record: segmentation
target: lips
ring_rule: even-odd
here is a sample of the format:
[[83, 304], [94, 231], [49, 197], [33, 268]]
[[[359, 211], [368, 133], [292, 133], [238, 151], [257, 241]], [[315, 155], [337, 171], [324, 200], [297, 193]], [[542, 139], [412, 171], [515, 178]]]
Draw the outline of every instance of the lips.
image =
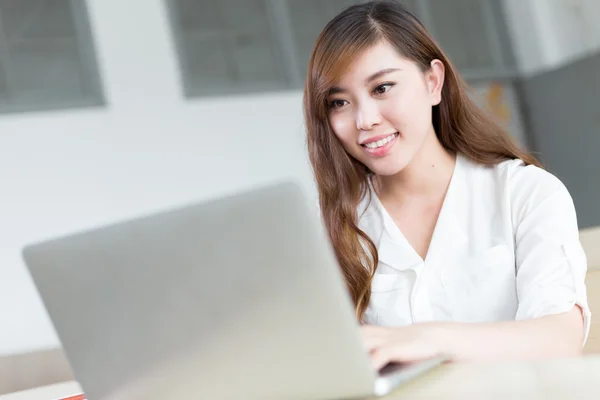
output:
[[399, 133], [397, 132], [393, 134], [376, 137], [371, 138], [361, 145], [363, 151], [371, 157], [381, 158], [387, 156], [391, 152], [395, 145], [398, 140]]
[[380, 148], [384, 146], [388, 143], [395, 139], [399, 132], [396, 132], [388, 135], [382, 135], [370, 138], [364, 141], [361, 145], [362, 146], [369, 149], [375, 149]]

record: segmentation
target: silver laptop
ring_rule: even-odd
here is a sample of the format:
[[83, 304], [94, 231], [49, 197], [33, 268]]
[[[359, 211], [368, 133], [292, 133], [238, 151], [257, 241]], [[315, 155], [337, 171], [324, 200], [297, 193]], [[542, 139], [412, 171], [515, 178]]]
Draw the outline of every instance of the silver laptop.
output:
[[310, 206], [299, 187], [292, 183], [280, 183], [197, 204], [186, 206], [28, 246], [23, 250], [24, 258], [65, 350], [78, 382], [91, 400], [117, 399], [138, 400], [190, 398], [197, 399], [331, 399], [358, 398], [386, 394], [395, 387], [442, 363], [441, 358], [415, 364], [390, 366], [379, 372], [374, 370], [361, 341], [359, 327], [332, 249], [314, 207]]

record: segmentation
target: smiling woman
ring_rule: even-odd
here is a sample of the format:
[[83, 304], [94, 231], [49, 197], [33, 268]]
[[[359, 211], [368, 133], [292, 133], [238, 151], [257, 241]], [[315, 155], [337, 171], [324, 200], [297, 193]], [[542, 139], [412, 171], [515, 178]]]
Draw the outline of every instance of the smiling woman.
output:
[[412, 361], [443, 354], [454, 360], [551, 357], [579, 354], [589, 329], [590, 317], [585, 288], [586, 258], [580, 243], [573, 201], [565, 186], [511, 140], [510, 136], [470, 100], [463, 80], [421, 23], [397, 2], [375, 1], [349, 7], [329, 22], [318, 38], [309, 64], [304, 96], [304, 107], [309, 154], [318, 187], [321, 212], [356, 307], [357, 316], [364, 325], [365, 343], [377, 368], [390, 361]]

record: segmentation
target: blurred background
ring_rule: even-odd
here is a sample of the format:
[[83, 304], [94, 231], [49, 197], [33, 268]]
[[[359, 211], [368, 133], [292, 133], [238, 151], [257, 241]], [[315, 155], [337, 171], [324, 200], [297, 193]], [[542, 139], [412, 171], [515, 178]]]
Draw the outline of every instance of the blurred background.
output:
[[[317, 195], [305, 152], [301, 102], [301, 90], [309, 54], [319, 31], [332, 16], [353, 1], [329, 0], [0, 0], [0, 357], [43, 351], [61, 346], [20, 257], [21, 248], [25, 243], [184, 203], [199, 200], [282, 179], [297, 179], [311, 196]], [[474, 99], [496, 117], [523, 147], [535, 152], [549, 170], [563, 180], [575, 200], [581, 229], [600, 225], [600, 107], [600, 0], [402, 0], [425, 24], [472, 87]], [[28, 384], [9, 366], [0, 365], [0, 392]], [[40, 373], [47, 382], [62, 374], [54, 358], [48, 360], [51, 372]]]

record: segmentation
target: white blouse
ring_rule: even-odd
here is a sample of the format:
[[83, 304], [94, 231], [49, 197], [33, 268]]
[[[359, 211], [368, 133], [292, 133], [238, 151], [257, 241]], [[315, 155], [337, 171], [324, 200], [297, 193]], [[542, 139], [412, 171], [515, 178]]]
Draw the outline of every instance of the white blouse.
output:
[[570, 194], [562, 183], [553, 175], [535, 166], [525, 166], [521, 160], [509, 160], [494, 166], [483, 166], [459, 155], [425, 260], [414, 250], [373, 192], [372, 200], [364, 199], [359, 208], [359, 227], [372, 239], [378, 250], [379, 262], [372, 284], [372, 292], [364, 323], [389, 326], [398, 326], [429, 321], [483, 322], [527, 319], [569, 311], [576, 304], [583, 308], [586, 339], [588, 334], [591, 316], [587, 302], [585, 280], [587, 261], [580, 242], [575, 210]]

